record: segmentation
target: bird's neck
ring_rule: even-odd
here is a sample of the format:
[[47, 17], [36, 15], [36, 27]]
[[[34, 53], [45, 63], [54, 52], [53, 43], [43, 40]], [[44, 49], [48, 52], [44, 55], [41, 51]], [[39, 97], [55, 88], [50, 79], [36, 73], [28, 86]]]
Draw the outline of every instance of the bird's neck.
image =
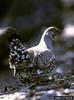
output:
[[43, 34], [43, 35], [40, 41], [39, 46], [40, 47], [46, 49], [54, 50], [53, 49], [52, 45], [53, 47], [52, 42], [52, 36], [48, 36], [48, 34]]

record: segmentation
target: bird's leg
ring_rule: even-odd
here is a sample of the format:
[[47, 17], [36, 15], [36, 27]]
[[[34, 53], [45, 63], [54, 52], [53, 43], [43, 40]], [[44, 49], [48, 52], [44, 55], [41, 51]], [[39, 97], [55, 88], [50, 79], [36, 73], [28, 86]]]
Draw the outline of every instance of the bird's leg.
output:
[[14, 65], [13, 72], [14, 77], [16, 74], [16, 69]]

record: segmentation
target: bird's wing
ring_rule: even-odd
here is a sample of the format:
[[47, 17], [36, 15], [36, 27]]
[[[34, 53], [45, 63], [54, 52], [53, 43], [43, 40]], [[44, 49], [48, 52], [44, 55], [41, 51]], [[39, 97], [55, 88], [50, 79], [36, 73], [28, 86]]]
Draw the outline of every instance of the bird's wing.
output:
[[39, 64], [38, 65], [38, 66], [43, 67], [52, 67], [50, 66], [55, 65], [55, 58], [54, 53], [50, 50], [46, 50], [38, 52], [34, 59], [35, 63]]

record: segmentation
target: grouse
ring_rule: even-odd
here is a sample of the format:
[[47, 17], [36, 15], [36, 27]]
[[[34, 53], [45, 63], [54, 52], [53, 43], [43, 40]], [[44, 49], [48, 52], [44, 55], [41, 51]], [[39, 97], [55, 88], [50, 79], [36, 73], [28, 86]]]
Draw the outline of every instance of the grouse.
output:
[[56, 61], [53, 48], [53, 41], [54, 37], [58, 31], [59, 32], [61, 31], [58, 28], [54, 27], [48, 27], [44, 32], [38, 45], [27, 49], [21, 42], [19, 38], [12, 38], [10, 44], [10, 50], [9, 63], [12, 69], [13, 67], [14, 69], [14, 75], [16, 72], [16, 76], [18, 76], [21, 81], [24, 82], [28, 81], [30, 83], [31, 81], [31, 83], [35, 81], [39, 81], [43, 80], [42, 81], [46, 79], [48, 79], [49, 76], [52, 70], [55, 66]]
[[[54, 27], [50, 27], [48, 28], [44, 31], [44, 32], [38, 45], [27, 49], [26, 51], [29, 53], [27, 53], [27, 57], [30, 61], [30, 64], [27, 66], [32, 68], [33, 67], [39, 68], [36, 73], [39, 75], [43, 74], [41, 75], [43, 76], [45, 74], [49, 75], [51, 71], [55, 66], [56, 59], [55, 58], [53, 47], [53, 40], [54, 36], [58, 33], [56, 32], [60, 32], [60, 30], [58, 28]], [[43, 69], [46, 70], [44, 74], [44, 72]]]

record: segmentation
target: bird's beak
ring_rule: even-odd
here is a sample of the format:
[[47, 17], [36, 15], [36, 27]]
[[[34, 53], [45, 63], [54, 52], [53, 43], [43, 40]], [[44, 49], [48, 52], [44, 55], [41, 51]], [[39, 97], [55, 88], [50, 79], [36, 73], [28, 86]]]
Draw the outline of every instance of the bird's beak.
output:
[[52, 34], [53, 39], [55, 36], [60, 35], [61, 31], [59, 28], [55, 27], [54, 27], [52, 31], [53, 31]]

